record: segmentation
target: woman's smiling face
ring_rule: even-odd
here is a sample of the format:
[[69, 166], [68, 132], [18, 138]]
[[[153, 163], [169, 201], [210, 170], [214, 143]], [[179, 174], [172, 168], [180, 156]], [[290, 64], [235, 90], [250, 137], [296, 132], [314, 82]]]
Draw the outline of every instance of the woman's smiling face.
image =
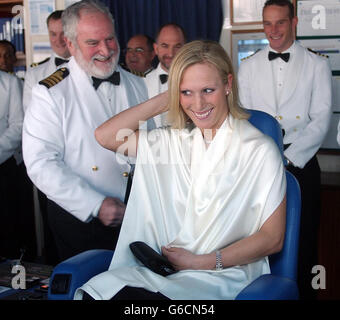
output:
[[197, 127], [201, 129], [202, 131], [206, 129], [212, 129], [214, 137], [216, 131], [222, 124], [226, 118], [229, 111], [227, 99], [228, 92], [231, 88], [233, 79], [231, 74], [228, 75], [228, 83], [224, 83], [216, 67], [208, 63], [200, 63], [189, 66], [184, 72], [180, 85], [180, 103], [184, 111]]

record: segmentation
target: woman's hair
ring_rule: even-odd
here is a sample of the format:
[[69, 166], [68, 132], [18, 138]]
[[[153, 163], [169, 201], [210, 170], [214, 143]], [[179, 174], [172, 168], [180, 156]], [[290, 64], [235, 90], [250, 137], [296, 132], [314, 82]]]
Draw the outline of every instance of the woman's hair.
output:
[[237, 80], [234, 73], [231, 62], [227, 54], [221, 45], [214, 41], [206, 40], [197, 40], [185, 44], [178, 52], [172, 62], [169, 73], [169, 107], [168, 118], [173, 128], [180, 129], [185, 128], [189, 119], [183, 110], [180, 104], [180, 85], [182, 80], [183, 74], [188, 67], [197, 64], [209, 63], [217, 69], [224, 83], [228, 84], [228, 75], [231, 74], [233, 78], [231, 92], [226, 98], [228, 103], [229, 111], [235, 118], [242, 119], [247, 119], [250, 115], [243, 109], [242, 109], [239, 103]]
[[98, 1], [92, 0], [83, 1], [77, 2], [70, 6], [65, 9], [62, 14], [62, 21], [64, 34], [72, 43], [76, 44], [77, 31], [77, 27], [80, 17], [81, 12], [89, 13], [98, 12], [105, 13], [112, 22], [112, 25], [114, 25], [114, 20], [108, 8]]

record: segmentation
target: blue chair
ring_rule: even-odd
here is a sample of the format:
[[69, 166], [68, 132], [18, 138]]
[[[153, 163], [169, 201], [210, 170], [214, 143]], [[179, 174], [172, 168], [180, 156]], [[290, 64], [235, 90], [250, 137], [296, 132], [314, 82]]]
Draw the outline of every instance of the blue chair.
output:
[[[283, 249], [278, 253], [271, 255], [269, 258], [271, 274], [262, 275], [251, 283], [240, 292], [236, 298], [238, 300], [298, 300], [299, 294], [296, 280], [297, 278], [297, 267], [301, 202], [299, 185], [295, 177], [286, 170], [287, 184], [287, 206], [286, 229], [285, 239]], [[69, 300], [73, 298], [76, 289], [82, 285], [94, 276], [104, 271], [108, 270], [113, 254], [112, 250], [89, 250], [73, 257], [63, 262], [56, 266], [51, 277], [48, 298], [52, 300]], [[284, 161], [283, 151], [282, 132], [278, 122], [271, 116], [261, 111], [252, 110], [248, 110], [251, 115], [249, 121], [256, 127], [264, 133], [272, 137], [277, 144], [281, 152]]]

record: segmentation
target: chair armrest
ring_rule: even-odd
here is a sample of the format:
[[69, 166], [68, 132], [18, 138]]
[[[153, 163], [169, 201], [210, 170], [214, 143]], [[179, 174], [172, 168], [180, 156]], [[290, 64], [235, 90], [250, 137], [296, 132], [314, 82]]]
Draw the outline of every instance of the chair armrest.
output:
[[74, 296], [75, 290], [81, 286], [91, 278], [96, 275], [107, 270], [111, 262], [113, 254], [112, 250], [97, 249], [95, 250], [89, 250], [81, 253], [62, 262], [55, 267], [51, 276], [48, 294], [48, 300], [72, 300]]
[[246, 287], [237, 295], [236, 300], [298, 300], [299, 296], [298, 288], [296, 282], [288, 278], [281, 277], [270, 274], [266, 274], [261, 276], [255, 280]]

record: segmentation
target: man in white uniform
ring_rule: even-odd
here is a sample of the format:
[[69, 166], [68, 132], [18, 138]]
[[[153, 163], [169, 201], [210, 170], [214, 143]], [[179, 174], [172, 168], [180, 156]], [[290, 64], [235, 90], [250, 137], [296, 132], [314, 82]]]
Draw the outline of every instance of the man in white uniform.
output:
[[26, 112], [23, 133], [23, 153], [29, 176], [39, 189], [49, 197], [48, 214], [50, 226], [54, 234], [61, 260], [88, 249], [95, 248], [114, 248], [125, 210], [124, 198], [126, 190], [129, 172], [131, 167], [127, 158], [117, 156], [99, 146], [94, 137], [94, 132], [97, 127], [113, 115], [129, 107], [147, 99], [146, 87], [142, 79], [127, 72], [117, 65], [119, 58], [119, 45], [115, 35], [113, 18], [107, 8], [97, 3], [86, 1], [76, 3], [65, 10], [62, 17], [67, 45], [72, 55], [68, 64], [33, 88], [32, 100]]
[[51, 13], [47, 19], [47, 25], [49, 37], [51, 48], [53, 52], [51, 56], [39, 63], [33, 63], [26, 73], [25, 78], [23, 101], [24, 110], [26, 110], [29, 104], [31, 99], [31, 95], [33, 86], [50, 75], [57, 70], [60, 65], [68, 61], [70, 54], [64, 39], [64, 35], [61, 18], [63, 10], [58, 10]]
[[263, 16], [264, 31], [269, 42], [268, 46], [242, 62], [239, 69], [239, 80], [240, 98], [242, 105], [246, 108], [262, 110], [274, 116], [280, 123], [284, 133], [284, 153], [288, 164], [287, 169], [295, 175], [299, 182], [302, 194], [302, 209], [301, 216], [299, 270], [298, 278], [301, 297], [306, 299], [313, 298], [315, 291], [311, 288], [312, 268], [317, 262], [317, 233], [321, 209], [320, 204], [320, 170], [316, 154], [321, 145], [328, 130], [331, 114], [331, 71], [327, 59], [303, 47], [298, 43], [294, 41], [295, 28], [297, 24], [297, 18], [294, 14], [294, 8], [289, 0], [269, 0], [264, 4]]
[[20, 232], [20, 210], [18, 198], [19, 195], [17, 181], [19, 169], [14, 158], [14, 154], [21, 143], [22, 126], [23, 118], [22, 102], [21, 98], [22, 94], [22, 81], [15, 76], [2, 71], [0, 71], [0, 95], [1, 99], [0, 104], [0, 194], [1, 204], [0, 217], [1, 221], [0, 240], [0, 256], [4, 256], [10, 258], [18, 258], [20, 254], [19, 250], [21, 245], [19, 238], [21, 237]]
[[[177, 52], [186, 42], [186, 37], [183, 29], [179, 25], [172, 23], [161, 26], [155, 38], [154, 49], [159, 61], [157, 68], [145, 76], [145, 81], [148, 91], [149, 99], [167, 90], [168, 88], [167, 82], [168, 74], [171, 64], [171, 63]], [[167, 112], [155, 117], [156, 128], [167, 125], [166, 116]]]

